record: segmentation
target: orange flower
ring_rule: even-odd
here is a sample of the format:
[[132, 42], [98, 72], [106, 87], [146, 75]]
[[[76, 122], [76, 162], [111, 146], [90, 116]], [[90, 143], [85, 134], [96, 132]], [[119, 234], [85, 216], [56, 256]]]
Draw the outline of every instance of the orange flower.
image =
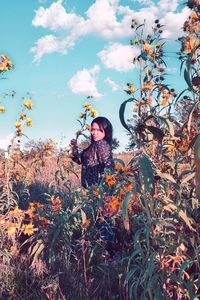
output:
[[142, 91], [147, 92], [153, 89], [154, 85], [154, 83], [149, 81], [142, 87]]
[[120, 199], [117, 198], [117, 196], [113, 195], [106, 204], [105, 206], [107, 211], [111, 213], [113, 213], [118, 212], [121, 207], [121, 203]]
[[125, 191], [121, 188], [120, 187], [119, 196], [121, 200], [124, 200], [125, 195]]
[[56, 197], [56, 199], [53, 195], [50, 200], [52, 205], [52, 210], [57, 213], [58, 213], [58, 211], [62, 209], [62, 199], [60, 197]]
[[157, 68], [156, 69], [160, 72], [162, 72], [166, 69], [162, 66], [157, 66]]
[[14, 256], [18, 251], [17, 246], [14, 246], [14, 245], [10, 247], [10, 251]]
[[111, 188], [115, 185], [116, 181], [116, 177], [115, 179], [114, 175], [107, 175], [105, 179], [106, 184], [110, 187], [108, 188]]
[[192, 33], [196, 33], [196, 34], [200, 32], [200, 24], [195, 24], [197, 25], [192, 25], [190, 28], [190, 32]]
[[192, 11], [192, 12], [189, 18], [191, 21], [191, 23], [194, 23], [199, 21], [199, 17], [197, 15], [195, 11]]
[[189, 53], [192, 52], [193, 49], [198, 45], [198, 41], [196, 37], [192, 35], [188, 35], [186, 38], [184, 47], [184, 51]]
[[126, 192], [128, 192], [132, 190], [133, 188], [133, 184], [132, 183], [128, 183], [128, 185], [126, 187]]
[[83, 222], [82, 227], [87, 229], [89, 226], [91, 222], [90, 220], [86, 219], [84, 223]]
[[99, 188], [97, 188], [95, 187], [93, 191], [94, 194], [97, 199], [99, 195]]
[[2, 106], [0, 106], [0, 113], [1, 113], [5, 112], [5, 108]]
[[124, 168], [123, 167], [121, 164], [117, 163], [115, 165], [115, 171], [120, 171]]
[[123, 169], [124, 172], [127, 173], [125, 172], [130, 172], [131, 171], [131, 167], [129, 166], [125, 166]]
[[154, 54], [153, 53], [153, 51], [150, 44], [145, 43], [142, 48], [143, 51], [145, 51], [150, 55]]
[[168, 103], [171, 97], [171, 94], [166, 90], [164, 90], [163, 93], [163, 95], [161, 103], [163, 106], [167, 106]]

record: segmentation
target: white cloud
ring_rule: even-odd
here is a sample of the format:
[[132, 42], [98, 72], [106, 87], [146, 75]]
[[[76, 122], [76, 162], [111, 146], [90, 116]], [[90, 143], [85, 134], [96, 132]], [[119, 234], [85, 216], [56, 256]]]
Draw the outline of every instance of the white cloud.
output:
[[96, 85], [97, 80], [97, 76], [100, 70], [100, 67], [97, 65], [90, 69], [84, 69], [79, 71], [72, 77], [68, 83], [68, 84], [71, 89], [73, 93], [78, 94], [83, 94], [87, 96], [92, 96], [96, 98], [98, 98], [102, 96], [102, 94], [98, 92]]
[[97, 55], [100, 59], [103, 64], [106, 68], [111, 69], [122, 72], [126, 72], [132, 70], [134, 66], [131, 62], [132, 62], [134, 54], [134, 48], [130, 46], [117, 43], [112, 43], [114, 44], [111, 44], [105, 49], [99, 52]]
[[11, 134], [7, 135], [4, 139], [0, 139], [0, 149], [7, 150], [8, 146], [11, 144], [11, 140], [12, 140], [14, 135], [13, 134], [12, 132]]
[[44, 28], [47, 28], [53, 31], [56, 31], [60, 29], [68, 29], [72, 27], [78, 22], [79, 22], [83, 19], [74, 13], [67, 13], [65, 9], [62, 4], [63, 0], [59, 0], [56, 2], [52, 3], [52, 4], [49, 8], [45, 9], [46, 8], [40, 7], [36, 12], [36, 14], [32, 22], [32, 25], [37, 26], [35, 27], [40, 26]]
[[159, 10], [162, 12], [171, 12], [169, 11], [173, 12], [177, 9], [178, 5], [178, 1], [176, 0], [161, 0], [158, 2]]
[[73, 47], [74, 46], [74, 42], [72, 38], [73, 37], [66, 37], [66, 39], [62, 40], [58, 40], [55, 36], [51, 35], [47, 35], [39, 39], [35, 44], [35, 46], [30, 49], [30, 52], [34, 53], [34, 62], [39, 62], [43, 56], [43, 55], [48, 54], [50, 54], [56, 52], [63, 54], [66, 54], [68, 49]]
[[183, 35], [182, 28], [185, 21], [190, 14], [190, 9], [186, 8], [184, 8], [180, 13], [168, 12], [165, 16], [165, 17], [161, 19], [161, 23], [165, 25], [166, 25], [166, 30], [164, 26], [164, 28], [162, 36], [164, 38], [176, 38], [179, 36]]
[[153, 1], [149, 0], [132, 0], [132, 2], [140, 3], [141, 4], [148, 5], [153, 4]]
[[[49, 8], [40, 7], [36, 12], [35, 16], [31, 24], [36, 27], [42, 27], [46, 29], [49, 29], [59, 34], [60, 31], [65, 32], [68, 39], [73, 41], [73, 43], [81, 36], [92, 34], [95, 34], [106, 39], [121, 37], [127, 37], [131, 35], [131, 31], [130, 27], [132, 14], [132, 10], [127, 7], [119, 6], [119, 0], [96, 0], [96, 2], [90, 6], [86, 13], [86, 19], [74, 13], [68, 13], [62, 4], [63, 0], [59, 0], [53, 3]], [[59, 52], [64, 53], [64, 47], [69, 48], [66, 42], [62, 42], [62, 50], [60, 50], [60, 45], [55, 46], [55, 40], [51, 41], [50, 48], [45, 46], [49, 42], [46, 37], [38, 40], [30, 51], [34, 53], [34, 61], [39, 62], [43, 55], [55, 52]], [[118, 21], [118, 16], [120, 16], [120, 21]], [[53, 37], [51, 34], [47, 37]]]
[[186, 8], [179, 12], [175, 12], [178, 6], [178, 0], [161, 0], [155, 3], [155, 1], [141, 0], [136, 1], [145, 5], [136, 12], [133, 7], [131, 7], [120, 5], [120, 0], [96, 0], [85, 13], [84, 16], [80, 16], [74, 12], [68, 12], [63, 4], [63, 0], [58, 0], [57, 2], [53, 2], [48, 8], [41, 7], [36, 11], [35, 16], [32, 22], [33, 26], [40, 27], [53, 31], [55, 35], [48, 35], [38, 40], [32, 48], [30, 52], [34, 53], [34, 61], [39, 62], [44, 55], [55, 52], [64, 53], [66, 54], [68, 50], [73, 47], [79, 38], [89, 35], [95, 35], [107, 40], [114, 41], [121, 38], [131, 37], [133, 33], [130, 27], [132, 18], [137, 20], [139, 24], [144, 22], [146, 19], [146, 32], [150, 32], [155, 19], [160, 19], [165, 26], [164, 30], [163, 37], [171, 37], [176, 38], [179, 34], [182, 26], [190, 10]]
[[108, 77], [105, 79], [105, 83], [107, 83], [112, 89], [112, 91], [116, 91], [121, 90], [121, 86], [117, 84], [112, 80]]

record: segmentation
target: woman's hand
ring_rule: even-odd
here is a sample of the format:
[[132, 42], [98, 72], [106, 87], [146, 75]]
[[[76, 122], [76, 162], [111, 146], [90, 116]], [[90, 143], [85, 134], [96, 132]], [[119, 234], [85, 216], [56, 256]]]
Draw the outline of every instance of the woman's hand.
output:
[[70, 145], [76, 148], [78, 148], [77, 141], [76, 139], [73, 139], [70, 141]]
[[70, 142], [70, 144], [72, 151], [72, 155], [71, 157], [73, 161], [79, 164], [81, 164], [80, 154], [79, 153], [78, 148], [77, 141], [76, 139], [72, 139]]

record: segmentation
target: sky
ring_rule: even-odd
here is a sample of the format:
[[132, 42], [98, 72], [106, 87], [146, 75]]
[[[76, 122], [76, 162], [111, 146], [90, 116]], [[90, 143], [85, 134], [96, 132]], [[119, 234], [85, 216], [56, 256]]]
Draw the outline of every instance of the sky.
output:
[[[179, 73], [180, 64], [175, 53], [180, 46], [175, 40], [182, 35], [182, 26], [189, 13], [189, 9], [184, 6], [184, 1], [172, 0], [83, 0], [0, 0], [1, 8], [1, 16], [0, 20], [1, 36], [0, 53], [8, 56], [14, 62], [14, 70], [7, 72], [5, 80], [0, 80], [0, 103], [5, 106], [6, 112], [0, 115], [0, 148], [6, 146], [15, 128], [15, 123], [21, 109], [22, 99], [31, 97], [33, 102], [33, 109], [28, 115], [33, 121], [33, 127], [23, 129], [27, 139], [43, 140], [50, 138], [56, 141], [63, 146], [67, 145], [71, 139], [75, 137], [75, 133], [79, 128], [78, 118], [82, 110], [82, 106], [87, 101], [87, 96], [94, 96], [89, 101], [94, 108], [98, 111], [99, 115], [107, 117], [112, 123], [114, 130], [114, 135], [120, 142], [119, 151], [123, 151], [128, 142], [127, 132], [122, 126], [119, 120], [119, 107], [128, 97], [124, 90], [128, 81], [138, 88], [139, 76], [138, 71], [131, 62], [137, 53], [136, 49], [130, 45], [130, 41], [134, 36], [131, 27], [131, 20], [135, 19], [140, 23], [146, 20], [147, 28], [151, 28], [155, 20], [159, 19], [161, 24], [165, 25], [162, 37], [166, 39], [166, 60], [168, 67], [168, 83], [179, 92], [184, 88], [185, 84]], [[4, 98], [4, 94], [14, 90], [17, 96]], [[127, 110], [127, 118], [132, 112]]]

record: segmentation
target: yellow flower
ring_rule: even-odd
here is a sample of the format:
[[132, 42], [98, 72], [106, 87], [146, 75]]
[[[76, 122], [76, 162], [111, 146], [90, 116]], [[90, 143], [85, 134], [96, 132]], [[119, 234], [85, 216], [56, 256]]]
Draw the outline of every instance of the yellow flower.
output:
[[85, 113], [81, 113], [80, 116], [80, 118], [86, 118], [86, 114]]
[[88, 103], [84, 103], [83, 107], [87, 109], [90, 104]]
[[11, 216], [18, 217], [23, 216], [24, 215], [24, 211], [20, 209], [17, 207], [12, 211], [10, 211]]
[[168, 141], [167, 147], [167, 151], [170, 152], [174, 152], [174, 148], [175, 149], [173, 141]]
[[91, 111], [93, 109], [91, 105], [88, 105], [87, 110]]
[[2, 106], [0, 106], [0, 113], [4, 113], [5, 112], [5, 108]]
[[26, 224], [22, 226], [22, 229], [23, 233], [29, 236], [33, 235], [36, 230], [37, 232], [37, 227], [36, 229], [32, 223], [28, 223], [30, 224]]
[[129, 92], [131, 93], [135, 93], [137, 90], [138, 89], [132, 86], [129, 88]]
[[26, 118], [26, 114], [22, 113], [21, 112], [20, 119], [21, 120], [25, 120]]
[[9, 226], [8, 225], [7, 232], [7, 233], [9, 236], [14, 234], [19, 227], [19, 225], [14, 223], [10, 223], [12, 224]]
[[91, 130], [91, 126], [87, 124], [86, 123], [85, 128], [90, 131]]
[[0, 221], [0, 225], [2, 225], [6, 224], [6, 220], [5, 219], [1, 219]]
[[1, 56], [2, 61], [6, 62], [7, 64], [12, 65], [12, 61], [5, 55], [4, 54], [2, 55]]
[[27, 118], [26, 123], [27, 126], [30, 127], [32, 126], [32, 120], [29, 118]]
[[30, 110], [32, 109], [32, 101], [30, 100], [25, 100], [23, 104], [24, 106], [25, 107]]
[[19, 130], [23, 129], [22, 128], [22, 126], [21, 122], [17, 121], [16, 120], [15, 127]]
[[91, 111], [91, 117], [95, 118], [96, 117], [98, 116], [98, 112], [96, 111], [92, 108]]
[[1, 55], [0, 58], [0, 71], [4, 71], [11, 70], [13, 67], [12, 61], [5, 55]]

